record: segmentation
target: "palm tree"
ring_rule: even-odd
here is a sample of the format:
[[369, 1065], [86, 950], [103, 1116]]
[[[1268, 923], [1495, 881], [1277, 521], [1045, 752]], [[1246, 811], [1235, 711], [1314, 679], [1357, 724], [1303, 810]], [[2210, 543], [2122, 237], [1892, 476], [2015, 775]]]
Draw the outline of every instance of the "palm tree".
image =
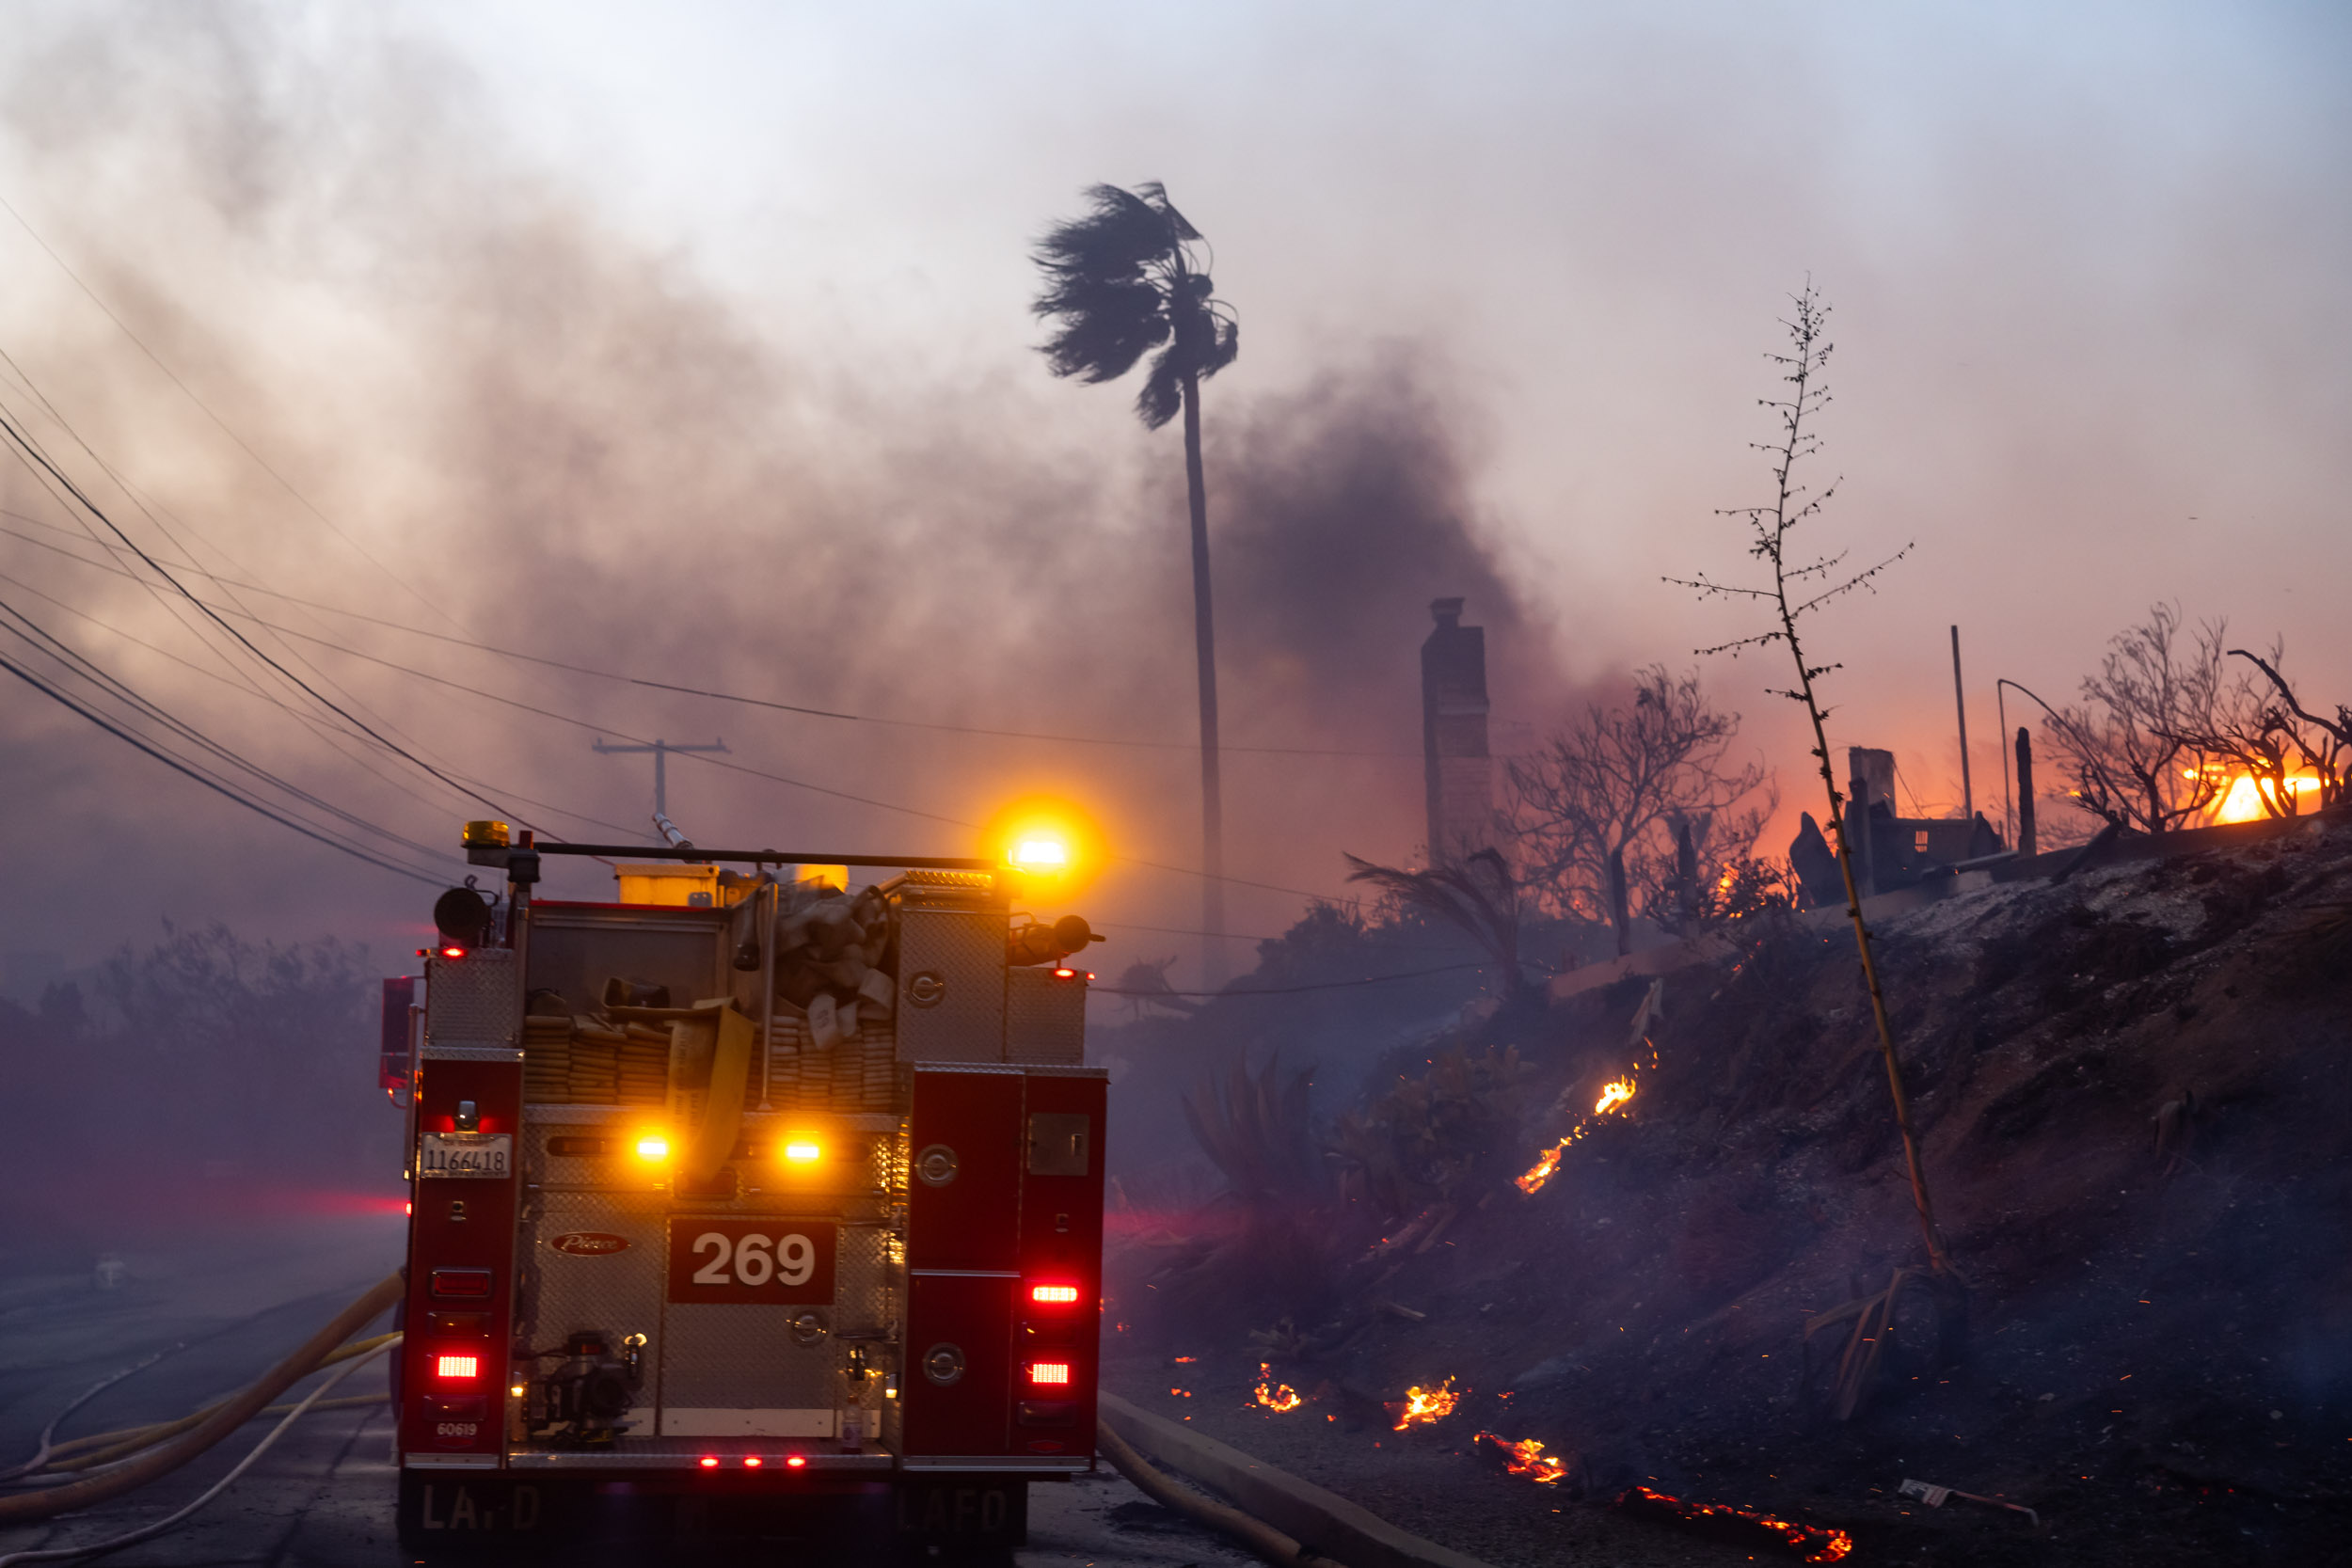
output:
[[1181, 411], [1184, 421], [1194, 585], [1202, 790], [1204, 969], [1213, 986], [1223, 977], [1222, 838], [1214, 626], [1200, 418], [1200, 382], [1235, 360], [1239, 327], [1231, 308], [1216, 298], [1201, 260], [1202, 235], [1172, 206], [1158, 182], [1131, 191], [1105, 183], [1090, 187], [1086, 215], [1053, 226], [1033, 254], [1045, 280], [1032, 311], [1057, 324], [1042, 349], [1054, 374], [1098, 385], [1124, 376], [1147, 352], [1156, 350], [1136, 400], [1136, 413], [1148, 429], [1160, 429]]

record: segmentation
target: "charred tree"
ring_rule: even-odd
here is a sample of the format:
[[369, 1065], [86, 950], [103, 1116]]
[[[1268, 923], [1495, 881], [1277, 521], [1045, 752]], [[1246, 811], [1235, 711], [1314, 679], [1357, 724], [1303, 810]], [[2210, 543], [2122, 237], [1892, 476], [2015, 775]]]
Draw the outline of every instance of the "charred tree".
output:
[[1937, 1222], [1867, 923], [1862, 911], [1855, 851], [1833, 768], [1819, 682], [1839, 666], [1809, 662], [1799, 626], [1805, 617], [1840, 597], [1872, 585], [1879, 575], [1910, 552], [1910, 545], [1860, 572], [1843, 573], [1844, 555], [1800, 555], [1791, 541], [1793, 531], [1819, 515], [1838, 486], [1835, 480], [1817, 493], [1798, 479], [1797, 470], [1821, 449], [1811, 423], [1831, 397], [1822, 374], [1834, 345], [1825, 334], [1828, 307], [1809, 282], [1794, 299], [1793, 317], [1786, 322], [1790, 351], [1767, 356], [1780, 369], [1787, 394], [1760, 402], [1776, 415], [1777, 438], [1756, 446], [1768, 456], [1775, 492], [1770, 504], [1722, 511], [1745, 521], [1752, 536], [1747, 553], [1763, 563], [1771, 578], [1765, 587], [1726, 583], [1706, 577], [1665, 579], [1709, 598], [1734, 598], [1764, 607], [1772, 623], [1767, 630], [1702, 651], [1709, 654], [1784, 646], [1792, 659], [1794, 686], [1776, 692], [1804, 706], [1815, 738], [1814, 753], [1826, 799], [1861, 966], [1870, 1003], [1921, 1232], [1931, 1270], [1940, 1281], [1956, 1279]]

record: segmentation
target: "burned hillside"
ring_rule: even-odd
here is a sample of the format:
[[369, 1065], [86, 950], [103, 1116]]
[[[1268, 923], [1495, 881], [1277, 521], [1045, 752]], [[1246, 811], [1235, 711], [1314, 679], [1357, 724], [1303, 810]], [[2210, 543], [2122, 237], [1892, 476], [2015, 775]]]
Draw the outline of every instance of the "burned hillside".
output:
[[[1531, 1018], [1502, 1013], [1438, 1039], [1389, 1087], [1387, 1104], [1426, 1107], [1429, 1137], [1489, 1141], [1445, 1186], [1365, 1181], [1362, 1139], [1382, 1101], [1310, 1132], [1263, 1068], [1240, 1118], [1260, 1141], [1312, 1136], [1323, 1164], [1220, 1198], [1200, 1221], [1132, 1226], [1113, 1267], [1127, 1358], [1113, 1381], [1132, 1395], [1498, 1564], [1604, 1547], [1613, 1561], [1716, 1561], [1703, 1536], [1629, 1516], [1631, 1487], [1848, 1532], [1854, 1560], [2047, 1563], [2347, 1560], [2352, 1390], [2352, 1083], [2341, 1067], [2352, 1012], [2352, 823], [2329, 816], [2182, 839], [2183, 851], [1974, 890], [1881, 921], [1877, 938], [1935, 1199], [1965, 1295], [1902, 1288], [1845, 1389], [1858, 1407], [1839, 1419], [1837, 1366], [1855, 1330], [1836, 1309], [1886, 1291], [1925, 1261], [1849, 929], [1793, 919], [1739, 930], [1721, 958], [1582, 991]], [[1250, 1246], [1285, 1248], [1279, 1305], [1248, 1289]], [[1451, 1413], [1401, 1427], [1390, 1404], [1452, 1382]], [[1209, 1314], [1153, 1310], [1168, 1287], [1236, 1297]], [[1934, 1509], [1898, 1491], [1908, 1479], [1975, 1494]], [[1327, 1265], [1311, 1288], [1297, 1279], [1304, 1258]]]

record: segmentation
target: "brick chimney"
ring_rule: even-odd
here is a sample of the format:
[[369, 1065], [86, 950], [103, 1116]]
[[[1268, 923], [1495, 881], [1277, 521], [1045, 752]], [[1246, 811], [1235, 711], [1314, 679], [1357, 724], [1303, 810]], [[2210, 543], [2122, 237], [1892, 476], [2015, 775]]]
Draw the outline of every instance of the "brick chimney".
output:
[[1486, 689], [1483, 627], [1461, 626], [1463, 597], [1433, 599], [1430, 607], [1436, 625], [1421, 649], [1429, 863], [1447, 863], [1489, 844], [1492, 834], [1493, 782], [1487, 735], [1489, 705]]

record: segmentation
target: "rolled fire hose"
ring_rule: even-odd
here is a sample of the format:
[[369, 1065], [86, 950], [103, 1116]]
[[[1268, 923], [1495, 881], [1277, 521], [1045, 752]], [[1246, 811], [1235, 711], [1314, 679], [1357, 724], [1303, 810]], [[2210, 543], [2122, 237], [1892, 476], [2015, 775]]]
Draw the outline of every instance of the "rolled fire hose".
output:
[[1136, 1488], [1161, 1504], [1227, 1536], [1268, 1562], [1286, 1568], [1341, 1568], [1334, 1560], [1322, 1556], [1261, 1520], [1180, 1485], [1151, 1464], [1104, 1422], [1097, 1421], [1097, 1448]]
[[297, 1380], [315, 1370], [360, 1327], [400, 1300], [407, 1287], [397, 1271], [364, 1293], [306, 1342], [248, 1386], [217, 1406], [193, 1429], [104, 1473], [47, 1491], [0, 1499], [0, 1525], [38, 1520], [97, 1503], [145, 1484], [183, 1465], [245, 1424]]

